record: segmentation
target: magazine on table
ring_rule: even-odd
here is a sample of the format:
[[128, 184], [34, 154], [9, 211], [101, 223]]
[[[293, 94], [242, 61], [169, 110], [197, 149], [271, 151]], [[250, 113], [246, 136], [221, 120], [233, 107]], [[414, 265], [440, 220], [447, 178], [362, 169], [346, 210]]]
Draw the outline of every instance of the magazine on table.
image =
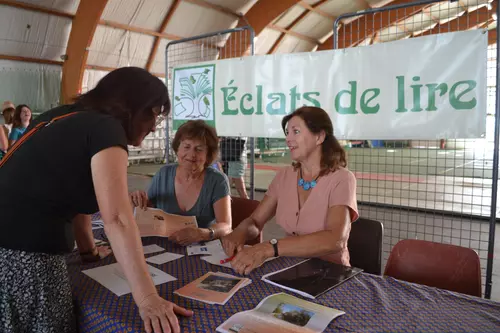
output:
[[217, 332], [226, 333], [273, 333], [277, 332], [284, 333], [316, 333], [323, 332], [332, 320], [339, 316], [345, 314], [345, 312], [320, 305], [283, 293], [279, 293], [268, 296], [264, 299], [252, 310], [237, 313], [232, 316], [217, 328]]
[[314, 299], [333, 288], [362, 272], [363, 270], [358, 268], [345, 266], [316, 258], [312, 258], [301, 262], [291, 267], [262, 276], [262, 280], [269, 283], [309, 298]]
[[249, 278], [242, 278], [219, 272], [208, 272], [192, 282], [173, 292], [180, 296], [210, 304], [218, 304], [223, 305], [240, 289], [246, 286], [252, 282]]
[[167, 213], [160, 209], [152, 208], [148, 208], [145, 210], [136, 207], [134, 210], [134, 214], [140, 233], [141, 237], [157, 236], [162, 237], [169, 237], [175, 232], [188, 227], [197, 228], [198, 226], [197, 221], [195, 216], [185, 216]]

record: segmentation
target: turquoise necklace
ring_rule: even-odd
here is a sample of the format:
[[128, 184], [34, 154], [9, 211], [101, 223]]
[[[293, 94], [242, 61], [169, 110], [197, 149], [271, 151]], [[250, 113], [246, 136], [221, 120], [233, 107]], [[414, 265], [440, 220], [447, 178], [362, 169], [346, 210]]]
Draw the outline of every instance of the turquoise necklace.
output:
[[307, 191], [310, 189], [314, 188], [317, 184], [317, 180], [319, 177], [319, 175], [313, 180], [309, 182], [304, 180], [302, 176], [302, 169], [300, 169], [300, 178], [298, 182], [298, 185]]

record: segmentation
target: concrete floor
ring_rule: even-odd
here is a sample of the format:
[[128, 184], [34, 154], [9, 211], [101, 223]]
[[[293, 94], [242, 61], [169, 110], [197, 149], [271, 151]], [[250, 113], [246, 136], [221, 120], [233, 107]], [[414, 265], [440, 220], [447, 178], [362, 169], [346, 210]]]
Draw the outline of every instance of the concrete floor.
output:
[[[386, 208], [376, 207], [360, 204], [359, 209], [361, 216], [378, 220], [384, 224], [384, 233], [383, 264], [387, 259], [391, 248], [401, 239], [412, 238], [423, 239], [465, 246], [475, 249], [480, 254], [483, 279], [483, 293], [484, 291], [484, 279], [486, 267], [488, 232], [489, 228], [488, 222], [475, 218], [459, 218], [442, 214], [433, 214], [417, 212], [412, 212], [404, 208]], [[148, 174], [155, 173], [159, 166], [146, 166], [130, 166], [129, 171], [129, 190], [145, 189], [149, 186], [151, 178]], [[493, 300], [500, 301], [500, 237], [496, 237], [495, 244], [492, 296]], [[273, 219], [264, 227], [264, 241], [273, 238], [282, 238], [284, 233], [280, 226]], [[275, 172], [264, 171], [261, 175], [256, 169], [256, 183], [264, 184], [263, 173], [269, 179]], [[255, 199], [261, 200], [265, 192], [261, 191], [255, 191]], [[237, 195], [233, 188], [233, 194]]]

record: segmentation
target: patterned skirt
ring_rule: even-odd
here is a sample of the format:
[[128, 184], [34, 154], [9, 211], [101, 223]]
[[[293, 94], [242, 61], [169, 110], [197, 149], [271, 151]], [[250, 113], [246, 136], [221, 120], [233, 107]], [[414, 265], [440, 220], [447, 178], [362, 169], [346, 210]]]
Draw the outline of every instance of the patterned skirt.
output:
[[0, 248], [0, 332], [10, 333], [39, 332], [70, 333], [76, 332], [76, 322], [73, 307], [71, 289], [64, 255], [51, 255], [39, 253], [34, 253]]

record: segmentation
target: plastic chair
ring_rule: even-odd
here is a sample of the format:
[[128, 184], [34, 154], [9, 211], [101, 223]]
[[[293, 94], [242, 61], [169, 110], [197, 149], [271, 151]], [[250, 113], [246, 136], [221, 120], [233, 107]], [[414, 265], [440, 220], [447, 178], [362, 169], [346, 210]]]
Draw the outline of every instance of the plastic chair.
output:
[[[231, 197], [231, 202], [232, 224], [232, 228], [235, 229], [245, 218], [249, 217], [258, 206], [260, 202], [256, 200], [245, 199], [238, 197]], [[257, 238], [246, 242], [247, 245], [254, 245], [262, 242], [262, 231]]]
[[360, 218], [351, 224], [351, 229], [348, 241], [348, 247], [350, 258], [350, 264], [355, 267], [362, 268], [365, 272], [378, 275], [381, 275], [383, 232], [383, 226], [381, 222], [364, 218]]
[[457, 292], [474, 296], [481, 297], [481, 281], [480, 260], [477, 253], [471, 249], [459, 246], [439, 243], [422, 240], [409, 239], [399, 241], [393, 248], [390, 254], [385, 270], [385, 275], [406, 281]]

